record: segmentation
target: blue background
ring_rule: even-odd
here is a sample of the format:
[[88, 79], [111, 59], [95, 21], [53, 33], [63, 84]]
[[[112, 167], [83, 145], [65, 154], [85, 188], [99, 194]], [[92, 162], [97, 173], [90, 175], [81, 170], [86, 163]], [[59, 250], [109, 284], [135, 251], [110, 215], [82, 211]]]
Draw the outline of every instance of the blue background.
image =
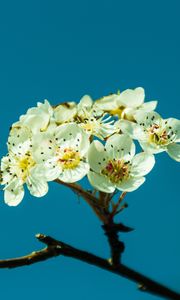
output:
[[[6, 142], [10, 125], [29, 108], [45, 98], [54, 104], [68, 100], [79, 100], [82, 95], [88, 93], [95, 99], [111, 92], [142, 86], [146, 89], [146, 100], [159, 100], [158, 111], [165, 117], [178, 117], [180, 74], [179, 6], [177, 1], [118, 1], [114, 0], [108, 1], [79, 1], [15, 1], [0, 1], [0, 99], [1, 105], [0, 124], [1, 128], [0, 139], [0, 155], [6, 155]], [[178, 164], [164, 153], [156, 156], [157, 162], [144, 185], [134, 193], [127, 195], [128, 208], [120, 217], [128, 225], [136, 228], [135, 232], [121, 235], [126, 244], [126, 250], [123, 256], [123, 262], [134, 268], [175, 289], [179, 289], [180, 277], [180, 250], [179, 235], [180, 221], [179, 214], [180, 210]], [[0, 215], [0, 235], [1, 241], [0, 258], [16, 257], [42, 247], [33, 236], [39, 232], [51, 235], [73, 245], [93, 252], [104, 257], [109, 255], [106, 240], [102, 233], [99, 222], [92, 213], [89, 207], [67, 189], [52, 183], [48, 195], [39, 199], [31, 197], [27, 192], [21, 205], [15, 208], [8, 207], [3, 202], [3, 192], [1, 192]], [[71, 259], [61, 257], [27, 267], [10, 270], [0, 270], [0, 296], [4, 299], [53, 299], [94, 299], [105, 300], [111, 298], [147, 300], [160, 298], [139, 292], [134, 283], [99, 269]]]

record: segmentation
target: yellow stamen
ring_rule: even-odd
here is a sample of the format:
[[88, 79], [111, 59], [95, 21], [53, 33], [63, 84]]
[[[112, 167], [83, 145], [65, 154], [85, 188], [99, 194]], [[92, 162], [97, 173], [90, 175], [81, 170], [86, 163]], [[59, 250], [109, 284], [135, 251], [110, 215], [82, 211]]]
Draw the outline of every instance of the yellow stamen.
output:
[[77, 152], [70, 148], [67, 148], [62, 151], [64, 152], [60, 154], [59, 162], [63, 168], [64, 169], [73, 169], [77, 167], [79, 165], [80, 161], [80, 156], [79, 152]]
[[27, 178], [28, 174], [29, 176], [29, 171], [35, 164], [35, 163], [31, 155], [29, 154], [31, 153], [26, 153], [26, 155], [22, 158], [18, 159], [17, 163], [18, 167], [20, 170], [20, 175], [21, 179], [25, 182]]
[[123, 179], [127, 179], [129, 176], [129, 168], [128, 163], [127, 163], [122, 160], [110, 160], [106, 166], [101, 172], [101, 173], [109, 178], [111, 182], [116, 183], [123, 180]]
[[168, 140], [169, 138], [167, 133], [165, 129], [161, 128], [159, 125], [155, 124], [153, 124], [148, 130], [149, 137], [149, 141], [150, 143], [154, 143], [158, 145], [164, 145], [168, 144]]

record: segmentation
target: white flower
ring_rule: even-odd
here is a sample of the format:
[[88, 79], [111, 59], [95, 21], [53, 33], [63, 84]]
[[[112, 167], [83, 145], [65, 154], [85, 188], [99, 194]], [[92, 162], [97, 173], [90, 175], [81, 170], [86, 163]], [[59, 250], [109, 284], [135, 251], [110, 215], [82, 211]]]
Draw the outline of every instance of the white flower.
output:
[[142, 148], [149, 153], [159, 153], [165, 151], [169, 154], [169, 156], [176, 160], [176, 161], [180, 161], [180, 144], [176, 144], [180, 141], [180, 121], [174, 118], [162, 119], [158, 113], [154, 112], [148, 113], [140, 113], [136, 115], [136, 123], [131, 122], [124, 120], [120, 120], [118, 124], [119, 128], [125, 133], [134, 139], [138, 140]]
[[47, 100], [45, 100], [44, 103], [42, 103], [38, 102], [37, 107], [29, 108], [26, 114], [21, 116], [19, 121], [13, 124], [13, 126], [25, 126], [29, 128], [34, 134], [40, 131], [45, 131], [47, 128], [53, 115], [53, 110], [51, 106]]
[[74, 121], [74, 117], [76, 116], [77, 112], [77, 104], [74, 102], [67, 102], [62, 104], [61, 104], [57, 106], [54, 110], [54, 117], [57, 124], [62, 124], [67, 122], [71, 122]]
[[109, 138], [104, 146], [98, 141], [93, 141], [89, 148], [88, 155], [88, 159], [90, 166], [90, 171], [88, 174], [88, 178], [92, 186], [93, 186], [98, 190], [103, 191], [101, 192], [111, 193], [117, 188], [118, 190], [130, 192], [136, 190], [145, 180], [144, 175], [150, 172], [154, 165], [155, 161], [153, 155], [149, 155], [145, 153], [142, 153], [135, 155], [135, 146], [131, 139], [126, 135], [115, 134]]
[[5, 203], [11, 206], [15, 206], [19, 204], [22, 200], [24, 196], [24, 190], [23, 185], [26, 183], [29, 190], [32, 195], [37, 197], [41, 197], [45, 195], [48, 190], [48, 186], [46, 181], [43, 176], [41, 167], [36, 162], [33, 156], [32, 149], [31, 133], [29, 129], [25, 127], [16, 127], [11, 130], [11, 134], [8, 141], [9, 154], [1, 159], [1, 184], [6, 186], [4, 188], [5, 192], [4, 195]]
[[155, 109], [157, 105], [157, 101], [152, 101], [144, 103], [145, 93], [143, 88], [139, 87], [133, 90], [131, 89], [128, 89], [122, 92], [123, 93], [114, 94], [104, 97], [101, 99], [96, 101], [96, 106], [105, 111], [111, 112], [110, 113], [110, 114], [119, 116], [119, 118], [131, 120], [134, 120], [134, 115], [135, 117], [136, 113], [140, 111], [147, 112], [151, 111]]
[[115, 131], [113, 124], [114, 122], [109, 115], [96, 107], [94, 107], [93, 101], [90, 96], [86, 95], [80, 100], [80, 101], [77, 107], [77, 115], [75, 121], [76, 122], [90, 135], [94, 135], [102, 139], [106, 138], [114, 133]]
[[86, 95], [85, 94], [77, 105], [75, 102], [69, 102], [62, 104], [58, 105], [54, 110], [54, 119], [57, 124], [70, 123], [74, 122], [78, 124], [82, 128], [85, 130], [88, 135], [94, 135], [102, 139], [107, 137], [114, 133], [114, 128], [112, 124], [114, 122], [108, 114], [96, 107], [94, 105], [93, 101], [90, 96]]
[[57, 178], [65, 182], [75, 182], [80, 180], [86, 175], [89, 170], [89, 165], [86, 158], [88, 149], [90, 144], [88, 135], [75, 123], [70, 123], [68, 124], [64, 124], [57, 127], [54, 132], [50, 131], [40, 133], [33, 137], [33, 152], [34, 156], [38, 162], [44, 165], [43, 171], [46, 178], [49, 181], [53, 180]]

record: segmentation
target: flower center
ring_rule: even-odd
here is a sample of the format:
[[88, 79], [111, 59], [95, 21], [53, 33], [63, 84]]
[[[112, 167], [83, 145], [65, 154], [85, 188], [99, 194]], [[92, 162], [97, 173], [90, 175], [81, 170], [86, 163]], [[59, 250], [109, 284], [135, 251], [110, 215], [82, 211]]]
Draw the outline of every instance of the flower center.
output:
[[21, 178], [24, 182], [26, 181], [27, 177], [29, 174], [29, 169], [31, 169], [35, 164], [35, 163], [30, 153], [28, 151], [25, 156], [25, 157], [18, 159], [18, 161], [17, 165], [20, 172], [19, 173], [21, 174], [19, 174]]
[[74, 151], [72, 148], [65, 148], [60, 154], [60, 156], [58, 160], [61, 165], [62, 168], [65, 169], [73, 169], [77, 167], [79, 165], [80, 161], [80, 156], [79, 152]]
[[91, 122], [84, 124], [82, 122], [81, 126], [82, 128], [90, 133], [92, 133], [94, 130], [95, 126], [96, 125]]
[[110, 160], [106, 166], [101, 172], [101, 173], [109, 178], [112, 183], [119, 183], [117, 182], [124, 180], [122, 179], [127, 179], [129, 176], [129, 162], [125, 162], [122, 160]]
[[82, 121], [84, 122], [80, 124], [83, 129], [89, 133], [91, 133], [91, 135], [94, 131], [97, 125], [97, 122], [95, 118], [90, 118], [92, 119], [86, 119]]
[[164, 145], [168, 144], [169, 137], [165, 129], [163, 129], [158, 125], [157, 124], [153, 124], [148, 130], [149, 140], [150, 143], [154, 143], [158, 145]]

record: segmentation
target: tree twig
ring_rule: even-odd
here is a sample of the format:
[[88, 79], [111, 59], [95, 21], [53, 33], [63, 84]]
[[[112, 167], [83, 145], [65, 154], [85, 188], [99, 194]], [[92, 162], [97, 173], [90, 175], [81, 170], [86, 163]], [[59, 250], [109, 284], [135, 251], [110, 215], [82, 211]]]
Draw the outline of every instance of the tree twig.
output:
[[128, 267], [122, 264], [116, 267], [109, 263], [108, 260], [102, 258], [88, 252], [77, 249], [67, 244], [42, 234], [35, 235], [38, 240], [46, 244], [46, 247], [41, 250], [33, 252], [27, 255], [22, 257], [3, 260], [0, 260], [0, 268], [14, 268], [27, 265], [33, 264], [54, 257], [61, 255], [69, 257], [80, 260], [87, 263], [98, 267], [126, 278], [138, 284], [140, 289], [145, 292], [151, 293], [155, 295], [163, 297], [167, 299], [176, 300], [180, 300], [180, 294], [159, 283]]
[[121, 254], [124, 252], [125, 246], [123, 242], [119, 240], [118, 232], [121, 230], [118, 230], [116, 225], [119, 225], [117, 224], [116, 224], [112, 221], [109, 222], [109, 223], [102, 225], [102, 227], [107, 237], [110, 248], [111, 254], [111, 261], [114, 266], [118, 266], [120, 264], [121, 258]]

